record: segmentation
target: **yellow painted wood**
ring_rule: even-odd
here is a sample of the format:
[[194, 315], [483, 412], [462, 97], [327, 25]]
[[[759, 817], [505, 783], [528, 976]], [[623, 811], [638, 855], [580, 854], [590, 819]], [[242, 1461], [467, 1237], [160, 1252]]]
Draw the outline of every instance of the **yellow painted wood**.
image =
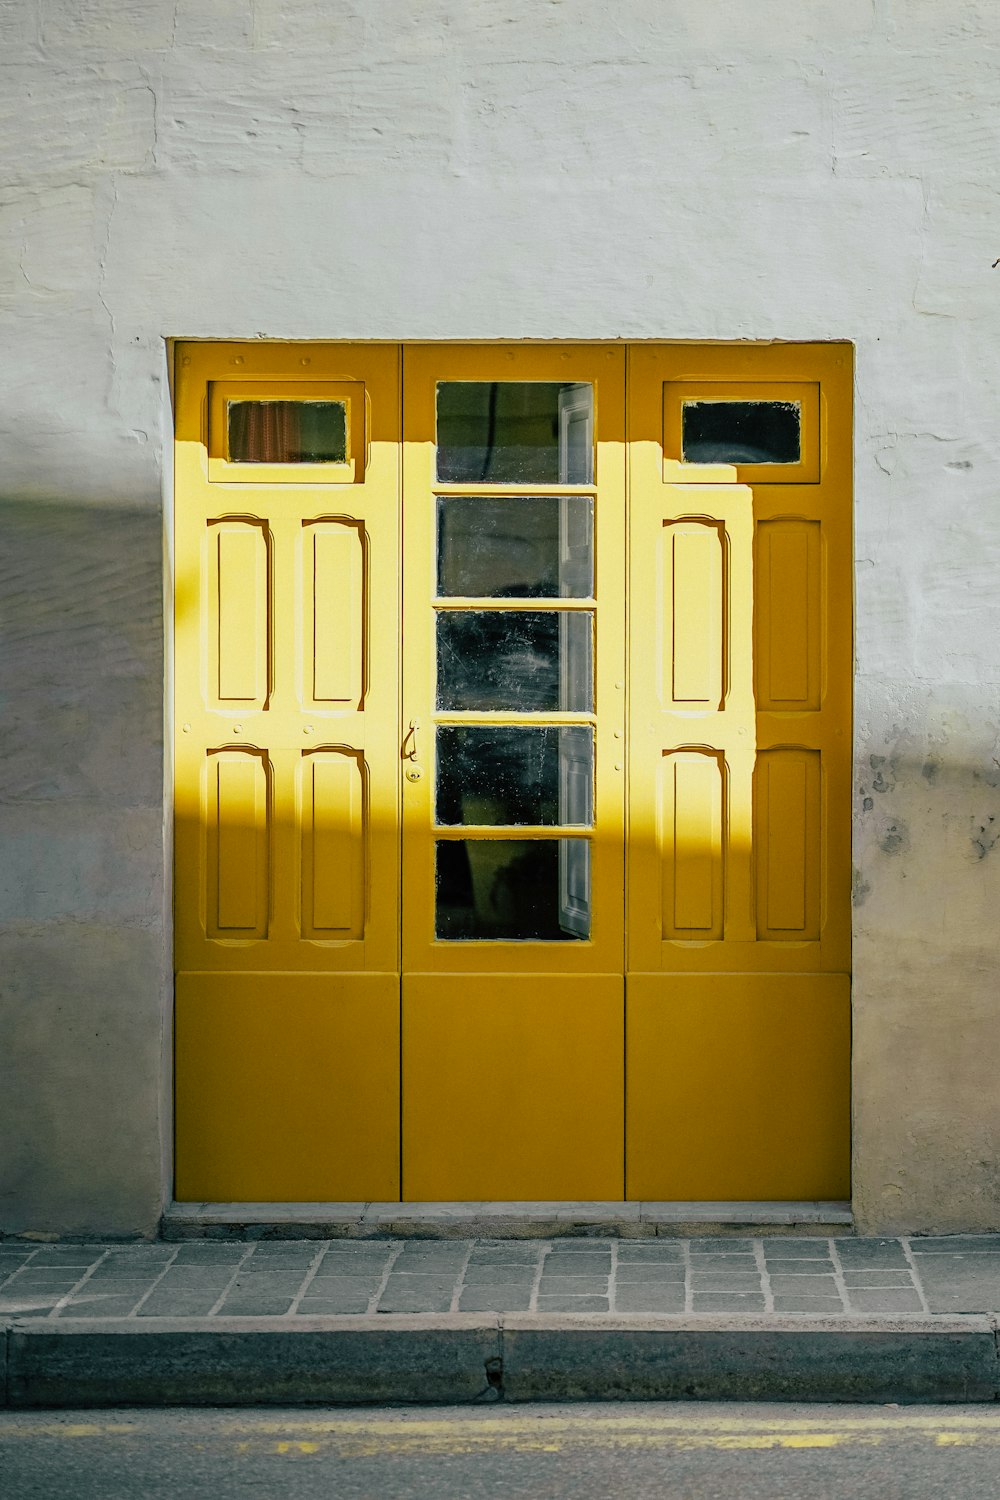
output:
[[758, 938], [819, 941], [821, 925], [822, 838], [821, 783], [821, 751], [784, 748], [762, 751], [758, 756], [755, 793]]
[[722, 699], [725, 658], [725, 621], [724, 602], [725, 536], [718, 525], [698, 520], [664, 525], [660, 541], [664, 554], [661, 582], [665, 628], [664, 659], [669, 667], [669, 681], [665, 686], [665, 699], [678, 707], [718, 709]]
[[304, 645], [310, 645], [311, 677], [305, 696], [318, 705], [355, 709], [361, 706], [363, 696], [364, 574], [364, 538], [360, 522], [314, 522], [304, 527], [302, 540], [306, 553], [302, 566], [306, 612], [301, 639]]
[[304, 757], [301, 770], [304, 883], [303, 935], [319, 939], [362, 939], [364, 925], [366, 881], [364, 822], [364, 768], [361, 753], [332, 749]]
[[[850, 827], [852, 628], [851, 460], [851, 351], [846, 345], [753, 346], [641, 345], [630, 348], [629, 445], [630, 496], [629, 871], [628, 970], [642, 972], [850, 972]], [[673, 813], [676, 756], [720, 756], [724, 779], [721, 843], [711, 842], [711, 861], [724, 889], [724, 931], [707, 944], [693, 931], [669, 930]], [[726, 466], [683, 466], [679, 454], [679, 420], [664, 421], [691, 392], [699, 400], [705, 390], [732, 399], [802, 399], [803, 464], [730, 467], [728, 484], [718, 482]], [[677, 543], [686, 550], [687, 586], [678, 592], [672, 567]], [[753, 468], [788, 469], [781, 482], [741, 482]], [[680, 485], [669, 476], [690, 468], [713, 470], [711, 477]], [[697, 656], [691, 638], [721, 640], [721, 655]], [[715, 627], [714, 579], [722, 577], [721, 624]], [[707, 539], [691, 550], [695, 536], [720, 538], [721, 570]], [[646, 642], [653, 632], [656, 659]]]
[[702, 751], [665, 754], [660, 762], [665, 783], [661, 792], [663, 824], [661, 835], [663, 908], [662, 919], [664, 934], [674, 938], [704, 940], [722, 937], [724, 881], [723, 819], [725, 800], [725, 778], [720, 756]]
[[[174, 731], [177, 1192], [180, 1198], [268, 1201], [398, 1196], [399, 904], [399, 356], [397, 347], [191, 343], [176, 348]], [[350, 465], [230, 465], [224, 450], [226, 399], [343, 399], [349, 407]]]
[[[398, 972], [399, 802], [399, 350], [394, 346], [226, 344], [184, 343], [176, 348], [175, 665], [175, 924], [177, 971]], [[237, 485], [221, 450], [225, 399], [292, 399], [344, 399], [351, 405], [349, 439], [356, 460], [350, 481], [317, 483], [317, 465], [242, 465]], [[241, 756], [253, 758], [253, 807], [248, 769], [237, 774]]]
[[[849, 1047], [844, 1029], [850, 973], [850, 828], [852, 629], [851, 457], [852, 352], [846, 345], [639, 345], [629, 353], [629, 788], [628, 839], [629, 1195], [671, 1198], [838, 1197], [847, 1192]], [[799, 400], [802, 417], [801, 462], [789, 465], [684, 463], [679, 445], [684, 400]], [[669, 1145], [683, 1127], [687, 1169]], [[794, 1083], [796, 1046], [810, 1061]]]
[[722, 1201], [840, 1200], [850, 1197], [850, 977], [845, 974], [630, 974], [627, 979], [628, 1197], [636, 1199]]
[[[624, 347], [579, 344], [496, 346], [413, 345], [404, 350], [404, 641], [403, 724], [414, 723], [417, 753], [403, 782], [404, 875], [403, 939], [404, 971], [428, 973], [622, 973], [623, 957], [625, 726], [624, 635], [625, 527]], [[434, 729], [437, 722], [593, 724], [595, 731], [596, 776], [594, 830], [572, 830], [591, 841], [592, 940], [532, 943], [439, 942], [434, 939]], [[565, 601], [573, 609], [593, 610], [595, 618], [595, 713], [537, 714], [498, 713], [435, 713], [435, 615], [438, 609], [467, 608], [469, 601], [442, 600], [436, 605], [435, 494], [450, 492], [466, 495], [593, 493], [596, 497], [595, 573], [597, 594], [593, 603]], [[578, 486], [450, 485], [435, 482], [435, 398], [438, 381], [516, 380], [593, 383], [595, 400], [595, 484]], [[448, 830], [444, 837], [511, 838], [512, 833], [485, 828]], [[489, 608], [546, 608], [542, 600], [482, 600]], [[517, 829], [517, 837], [552, 837], [553, 829]]]
[[[175, 562], [175, 893], [179, 1185], [194, 1198], [392, 1197], [399, 1192], [397, 1120], [385, 1090], [400, 1047], [398, 989], [402, 942], [405, 1196], [410, 1197], [619, 1197], [624, 1192], [622, 974], [629, 973], [629, 1196], [834, 1197], [846, 1191], [848, 1052], [842, 1023], [850, 969], [851, 363], [847, 346], [636, 345], [629, 351], [627, 675], [625, 348], [610, 345], [416, 346], [388, 346], [178, 345]], [[596, 642], [593, 713], [436, 712], [434, 616], [472, 601], [435, 598], [435, 495], [594, 495], [596, 583], [592, 600], [478, 600], [487, 609], [568, 609], [593, 615]], [[434, 841], [477, 837], [470, 878], [491, 887], [498, 843], [553, 837], [553, 828], [433, 828], [436, 723], [589, 725], [596, 734], [595, 827], [573, 832], [592, 848], [592, 938], [570, 942], [443, 942], [434, 938]], [[442, 485], [434, 480], [435, 388], [440, 379], [593, 382], [596, 466], [593, 486]], [[226, 401], [290, 399], [343, 399], [349, 415], [347, 465], [235, 465], [225, 450]], [[802, 413], [802, 461], [795, 465], [685, 465], [678, 449], [684, 400], [798, 399]], [[364, 1111], [372, 1147], [357, 1147], [355, 1110]], [[679, 1145], [696, 1133], [702, 1145], [678, 1168]], [[253, 1099], [261, 1129], [237, 1130]], [[499, 1100], [502, 1129], [480, 1126]], [[561, 870], [567, 910], [576, 873]], [[340, 1178], [345, 1139], [354, 1174]], [[727, 1105], [726, 1070], [739, 1083]]]
[[399, 1000], [397, 976], [369, 974], [222, 974], [215, 972], [178, 975], [175, 1018], [175, 1094], [176, 1196], [179, 1201], [318, 1202], [398, 1198]]
[[403, 1197], [408, 1200], [532, 1200], [617, 1199], [623, 1197], [623, 976], [521, 974], [405, 974], [403, 981]]
[[216, 617], [208, 646], [212, 653], [218, 705], [262, 706], [266, 691], [267, 649], [266, 613], [268, 558], [267, 539], [260, 525], [236, 520], [208, 526], [213, 567], [209, 582], [209, 608]]
[[270, 821], [266, 762], [261, 754], [242, 749], [217, 752], [209, 757], [207, 774], [212, 793], [207, 834], [206, 928], [211, 937], [266, 940], [268, 934]]
[[760, 710], [811, 712], [821, 708], [823, 652], [822, 522], [818, 519], [763, 519], [757, 525], [755, 589], [756, 699]]
[[[403, 791], [403, 1037], [404, 1057], [403, 1156], [406, 1199], [623, 1196], [621, 983], [624, 933], [624, 569], [625, 509], [624, 352], [620, 346], [408, 347], [404, 355], [404, 649], [403, 722], [412, 726]], [[593, 612], [595, 634], [593, 713], [437, 713], [435, 694], [435, 495], [451, 490], [461, 494], [588, 493], [595, 495], [595, 599], [573, 607]], [[578, 830], [590, 845], [591, 936], [586, 941], [442, 941], [435, 939], [435, 725], [442, 722], [575, 723], [594, 726], [596, 761], [593, 830]], [[581, 486], [449, 486], [435, 481], [435, 397], [439, 380], [588, 382], [595, 388], [595, 483]], [[471, 878], [481, 891], [493, 890], [497, 840], [552, 837], [553, 829], [449, 829], [446, 838], [482, 836], [472, 851]], [[572, 870], [560, 869], [565, 911], [579, 913], [579, 901]], [[535, 608], [536, 600], [505, 600], [503, 608]]]

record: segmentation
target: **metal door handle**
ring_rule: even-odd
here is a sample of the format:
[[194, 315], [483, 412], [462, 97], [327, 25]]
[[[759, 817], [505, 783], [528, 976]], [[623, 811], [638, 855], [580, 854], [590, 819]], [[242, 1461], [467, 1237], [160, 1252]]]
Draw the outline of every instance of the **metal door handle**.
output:
[[417, 733], [419, 729], [419, 720], [411, 719], [401, 747], [401, 759], [415, 761], [418, 755], [417, 738]]

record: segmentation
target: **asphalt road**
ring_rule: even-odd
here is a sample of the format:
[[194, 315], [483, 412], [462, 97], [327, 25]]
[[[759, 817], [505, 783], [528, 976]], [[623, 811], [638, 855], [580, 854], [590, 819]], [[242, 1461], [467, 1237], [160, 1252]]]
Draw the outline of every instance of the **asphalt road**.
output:
[[476, 1500], [490, 1490], [507, 1500], [618, 1500], [639, 1500], [835, 1500], [871, 1494], [886, 1500], [974, 1500], [996, 1496], [1000, 1461], [1000, 1407], [861, 1407], [668, 1404], [351, 1410], [125, 1410], [110, 1412], [0, 1413], [0, 1495], [5, 1500], [194, 1500], [256, 1500]]

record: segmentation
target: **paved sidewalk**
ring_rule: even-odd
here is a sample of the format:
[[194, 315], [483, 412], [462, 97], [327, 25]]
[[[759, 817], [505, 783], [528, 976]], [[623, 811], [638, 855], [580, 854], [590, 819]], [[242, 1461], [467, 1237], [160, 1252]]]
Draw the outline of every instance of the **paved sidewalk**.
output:
[[32, 1317], [117, 1318], [293, 1317], [355, 1314], [476, 1312], [732, 1314], [774, 1313], [854, 1317], [912, 1314], [1000, 1313], [1000, 1235], [899, 1239], [782, 1237], [626, 1240], [291, 1241], [49, 1245], [34, 1248], [21, 1242], [0, 1242], [0, 1319]]
[[276, 1401], [395, 1401], [678, 1397], [766, 1399], [1000, 1400], [997, 1317], [1000, 1312], [1000, 1235], [899, 1239], [795, 1237], [509, 1240], [353, 1240], [89, 1244], [0, 1242], [0, 1313], [6, 1396], [9, 1405], [240, 1403]]

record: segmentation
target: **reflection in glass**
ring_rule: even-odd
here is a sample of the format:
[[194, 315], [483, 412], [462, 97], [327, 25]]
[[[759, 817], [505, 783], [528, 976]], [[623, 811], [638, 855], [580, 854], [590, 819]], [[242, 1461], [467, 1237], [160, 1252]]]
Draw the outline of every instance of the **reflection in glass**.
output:
[[593, 387], [583, 382], [444, 382], [437, 385], [437, 479], [457, 483], [542, 483], [589, 484], [593, 482]]
[[682, 457], [685, 462], [748, 464], [766, 463], [781, 464], [799, 463], [801, 456], [801, 410], [799, 402], [754, 400], [744, 401], [685, 401], [682, 410]]
[[437, 729], [436, 818], [439, 825], [565, 825], [588, 826], [592, 823], [593, 730], [586, 726], [461, 726], [442, 726]]
[[442, 596], [586, 598], [593, 593], [593, 499], [589, 496], [438, 496], [438, 595]]
[[510, 939], [552, 941], [586, 938], [590, 936], [589, 843], [584, 839], [502, 840], [471, 840], [439, 841], [436, 846], [436, 937], [443, 939]]
[[592, 637], [593, 619], [591, 612], [496, 610], [438, 611], [436, 625], [437, 647], [437, 708], [445, 711], [484, 710], [590, 712], [593, 705]]
[[335, 401], [256, 400], [228, 402], [228, 458], [233, 463], [343, 463], [347, 461], [347, 416], [345, 402]]

